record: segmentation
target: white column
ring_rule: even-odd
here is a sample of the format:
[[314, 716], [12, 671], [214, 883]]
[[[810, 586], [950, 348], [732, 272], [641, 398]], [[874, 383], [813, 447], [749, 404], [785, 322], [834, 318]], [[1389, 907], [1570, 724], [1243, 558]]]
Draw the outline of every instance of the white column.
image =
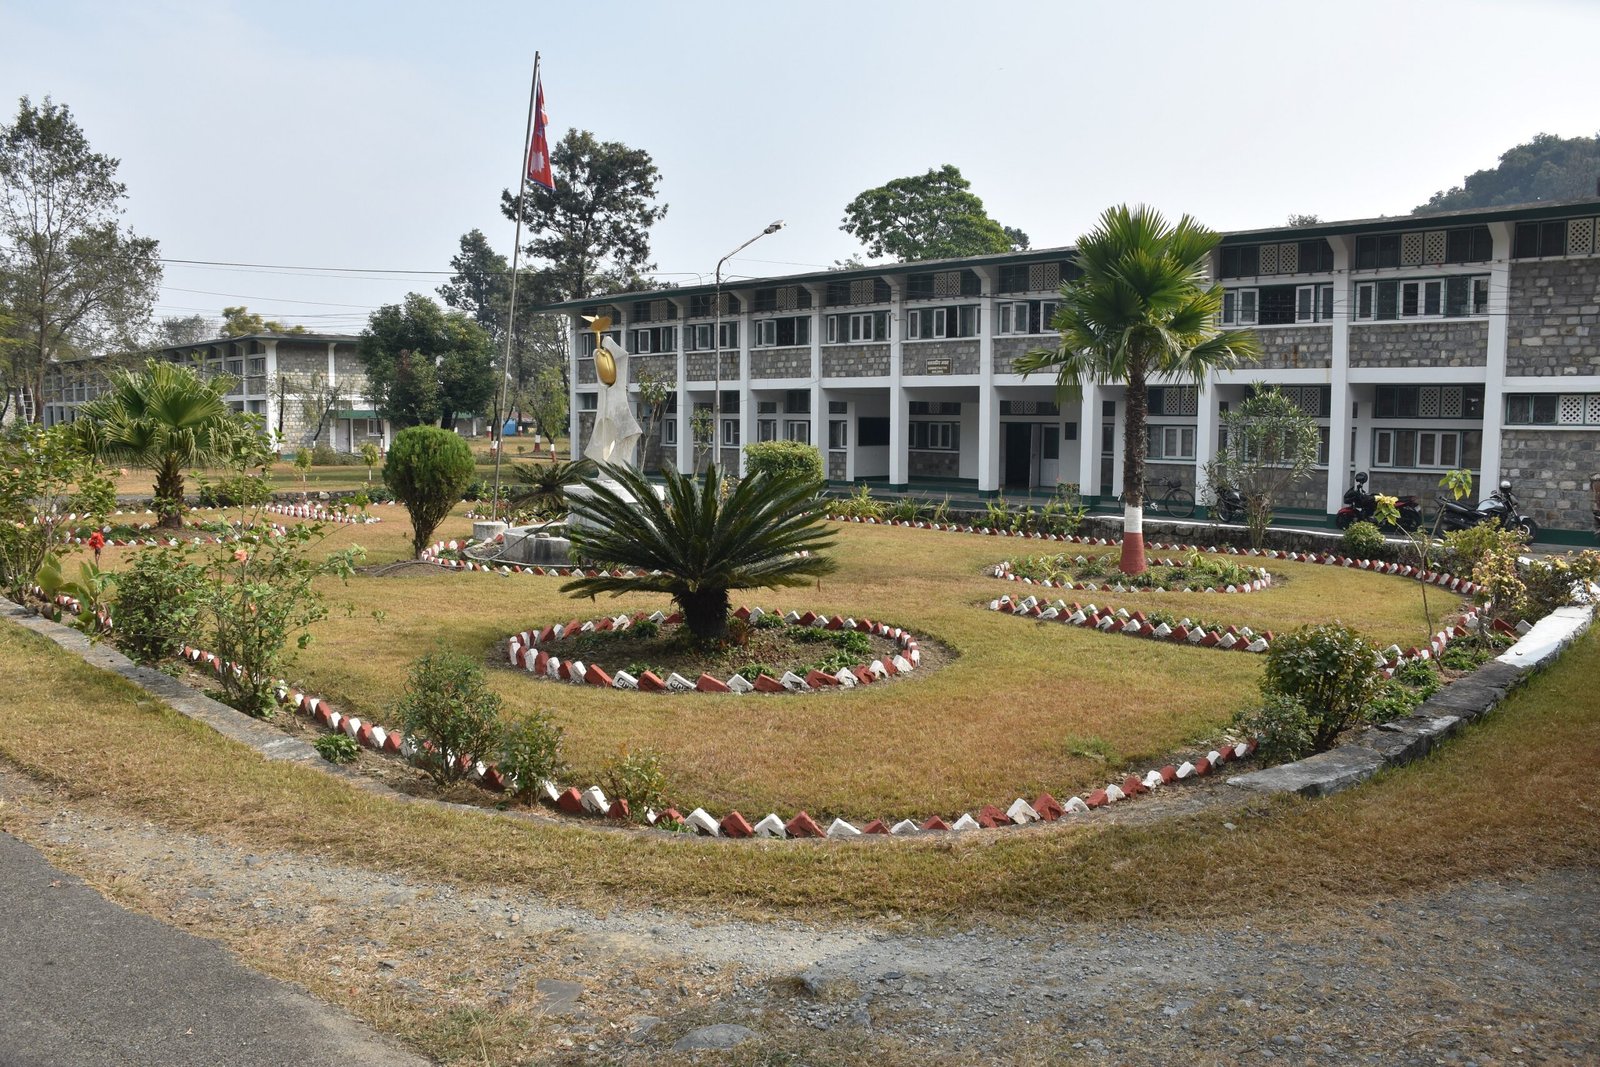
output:
[[1348, 281], [1351, 256], [1351, 239], [1346, 237], [1331, 238], [1334, 275], [1346, 289], [1342, 294], [1336, 290], [1331, 329], [1329, 448], [1325, 505], [1327, 515], [1334, 516], [1343, 504], [1343, 495], [1351, 476], [1350, 438], [1351, 434], [1351, 399], [1349, 385], [1349, 330], [1351, 318], [1351, 295]]
[[1206, 464], [1215, 456], [1219, 435], [1220, 421], [1219, 406], [1219, 387], [1214, 373], [1208, 373], [1198, 387], [1195, 453], [1195, 496], [1197, 504], [1204, 499], [1209, 488], [1209, 480], [1206, 473]]
[[[267, 395], [265, 407], [266, 425], [269, 435], [276, 433], [278, 408], [281, 406], [277, 398], [278, 389], [274, 388], [275, 380], [281, 376], [282, 372], [276, 351], [278, 342], [274, 339], [264, 341], [267, 372]], [[283, 443], [274, 441], [274, 447], [281, 448]]]
[[754, 439], [754, 401], [752, 387], [751, 358], [751, 321], [749, 293], [741, 302], [742, 310], [739, 317], [739, 380], [737, 384], [739, 399], [739, 437], [737, 469], [741, 478], [746, 472], [747, 460], [743, 446]]
[[1100, 389], [1096, 383], [1087, 383], [1083, 386], [1079, 408], [1079, 491], [1081, 496], [1098, 495], [1100, 491], [1096, 483], [1100, 456]]
[[[810, 361], [809, 384], [811, 399], [811, 421], [812, 443], [823, 456], [824, 477], [827, 473], [826, 439], [827, 395], [822, 374], [822, 349], [824, 324], [825, 284], [806, 287], [812, 298], [810, 337]], [[779, 439], [786, 438], [785, 420], [779, 420]]]
[[906, 329], [905, 316], [905, 284], [902, 278], [895, 277], [886, 279], [891, 288], [889, 385], [891, 418], [890, 437], [890, 464], [889, 479], [891, 491], [906, 489], [909, 485], [909, 404], [902, 382], [903, 337]]
[[1514, 228], [1511, 222], [1489, 223], [1492, 241], [1489, 287], [1488, 324], [1480, 481], [1492, 489], [1502, 478], [1502, 429], [1509, 332], [1509, 278]]
[[978, 488], [980, 492], [997, 492], [1000, 487], [1000, 439], [999, 400], [994, 382], [993, 359], [993, 342], [996, 323], [994, 295], [996, 271], [991, 269], [975, 269], [981, 281], [979, 348], [980, 374], [978, 424]]

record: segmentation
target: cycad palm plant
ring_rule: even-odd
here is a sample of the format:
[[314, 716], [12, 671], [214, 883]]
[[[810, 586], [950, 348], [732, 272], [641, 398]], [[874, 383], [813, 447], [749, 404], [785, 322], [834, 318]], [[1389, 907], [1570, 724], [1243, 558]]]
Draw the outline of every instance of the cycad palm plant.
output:
[[582, 557], [606, 568], [630, 568], [636, 576], [578, 577], [561, 588], [575, 597], [601, 593], [664, 592], [673, 596], [693, 637], [710, 643], [726, 637], [731, 589], [802, 586], [835, 570], [836, 561], [821, 552], [834, 544], [834, 535], [823, 524], [823, 506], [816, 496], [817, 482], [807, 475], [760, 474], [742, 480], [724, 498], [720, 471], [714, 463], [700, 477], [665, 471], [665, 498], [660, 498], [640, 472], [626, 466], [601, 466], [601, 477], [584, 481], [591, 493], [571, 498], [572, 513], [585, 522], [571, 529], [572, 543]]
[[1061, 286], [1061, 302], [1051, 325], [1062, 338], [1056, 349], [1031, 352], [1014, 363], [1020, 373], [1054, 370], [1064, 398], [1077, 399], [1085, 382], [1124, 383], [1126, 390], [1123, 496], [1125, 513], [1121, 570], [1130, 574], [1145, 570], [1142, 513], [1147, 437], [1147, 388], [1151, 379], [1202, 382], [1208, 370], [1228, 368], [1257, 355], [1256, 336], [1249, 330], [1218, 330], [1223, 294], [1221, 285], [1206, 285], [1206, 266], [1221, 236], [1186, 215], [1172, 226], [1154, 208], [1121, 206], [1106, 210], [1096, 228], [1078, 241], [1075, 259], [1083, 274]]
[[160, 526], [181, 527], [185, 468], [214, 466], [262, 455], [264, 447], [259, 419], [230, 410], [224, 398], [231, 380], [223, 377], [204, 379], [189, 368], [150, 359], [142, 370], [117, 372], [108, 392], [82, 405], [73, 428], [83, 448], [102, 460], [155, 470], [155, 497]]
[[507, 498], [513, 509], [529, 509], [537, 518], [550, 519], [562, 514], [568, 509], [566, 490], [594, 473], [594, 463], [586, 458], [574, 461], [553, 461], [549, 463], [515, 464], [512, 470], [512, 483], [507, 489]]

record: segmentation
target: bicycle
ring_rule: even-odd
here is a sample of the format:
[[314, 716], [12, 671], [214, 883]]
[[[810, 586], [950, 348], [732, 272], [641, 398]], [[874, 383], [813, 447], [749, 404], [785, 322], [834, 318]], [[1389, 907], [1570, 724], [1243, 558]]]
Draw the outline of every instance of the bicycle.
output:
[[[1175, 518], [1189, 518], [1193, 516], [1195, 508], [1194, 496], [1178, 478], [1146, 482], [1145, 506], [1151, 510], [1160, 510]], [[1151, 488], [1167, 490], [1157, 502]]]

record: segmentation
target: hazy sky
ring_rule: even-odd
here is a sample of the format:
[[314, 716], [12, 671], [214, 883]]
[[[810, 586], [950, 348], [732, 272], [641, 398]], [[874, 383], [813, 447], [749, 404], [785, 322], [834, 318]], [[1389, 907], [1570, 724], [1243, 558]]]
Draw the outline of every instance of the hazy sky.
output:
[[1108, 204], [1143, 200], [1225, 230], [1278, 224], [1292, 211], [1336, 219], [1403, 213], [1538, 132], [1593, 135], [1600, 125], [1600, 3], [1581, 0], [1138, 3], [760, 2], [438, 4], [434, 3], [0, 0], [0, 109], [9, 123], [22, 94], [69, 104], [95, 148], [121, 159], [130, 223], [172, 259], [396, 272], [276, 271], [169, 263], [159, 314], [216, 313], [227, 303], [324, 330], [358, 331], [374, 307], [442, 284], [460, 235], [476, 226], [508, 254], [513, 231], [498, 209], [499, 192], [517, 179], [534, 50], [541, 51], [552, 142], [573, 125], [651, 153], [670, 212], [653, 233], [654, 258], [663, 280], [707, 280], [719, 257], [779, 217], [789, 224], [730, 264], [730, 274], [761, 275], [821, 268], [860, 249], [839, 227], [843, 206], [860, 190], [949, 162], [960, 167], [995, 218], [1028, 232], [1036, 248], [1071, 243]]

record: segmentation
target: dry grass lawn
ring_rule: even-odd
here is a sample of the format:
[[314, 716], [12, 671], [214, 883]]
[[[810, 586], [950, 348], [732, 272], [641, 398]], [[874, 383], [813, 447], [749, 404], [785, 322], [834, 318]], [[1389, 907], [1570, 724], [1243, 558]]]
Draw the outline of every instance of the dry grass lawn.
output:
[[[561, 580], [410, 568], [392, 576], [324, 584], [337, 609], [294, 669], [294, 679], [348, 713], [387, 724], [411, 660], [438, 647], [459, 650], [493, 664], [492, 681], [512, 712], [549, 708], [563, 725], [575, 781], [595, 781], [605, 761], [625, 745], [661, 751], [673, 802], [720, 813], [736, 808], [754, 819], [769, 811], [858, 819], [951, 815], [1047, 790], [1063, 797], [1216, 740], [1234, 711], [1254, 698], [1260, 658], [1166, 645], [987, 612], [989, 599], [1031, 588], [982, 576], [982, 568], [1028, 545], [995, 538], [857, 525], [840, 528], [840, 571], [817, 588], [750, 594], [748, 602], [878, 619], [913, 629], [935, 642], [943, 668], [860, 691], [772, 697], [626, 694], [547, 682], [503, 667], [503, 639], [526, 627], [666, 604], [659, 596], [576, 602], [560, 593]], [[1155, 609], [1279, 631], [1337, 616], [1381, 642], [1418, 643], [1426, 629], [1415, 585], [1398, 579], [1309, 564], [1275, 563], [1276, 587], [1254, 594], [1070, 594], [1069, 599]], [[334, 529], [329, 544], [362, 543], [375, 563], [409, 556], [409, 525], [401, 508], [379, 508], [383, 524]], [[438, 532], [447, 539], [471, 533], [462, 508]]]

